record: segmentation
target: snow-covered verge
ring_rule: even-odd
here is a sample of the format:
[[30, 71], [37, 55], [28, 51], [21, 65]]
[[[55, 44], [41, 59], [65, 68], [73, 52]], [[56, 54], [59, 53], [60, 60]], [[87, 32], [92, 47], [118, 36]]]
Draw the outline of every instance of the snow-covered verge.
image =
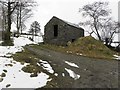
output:
[[[39, 43], [39, 42], [43, 42], [42, 36], [34, 36], [34, 42]], [[21, 35], [22, 37], [29, 38], [29, 39], [32, 38], [32, 35]]]
[[0, 46], [0, 57], [3, 56], [12, 56], [10, 55], [17, 53], [15, 52], [20, 52], [24, 49], [21, 47], [29, 44], [38, 44], [36, 43], [31, 41], [27, 38], [21, 37], [18, 38], [13, 38], [14, 42], [14, 46]]
[[[49, 76], [42, 72], [36, 77], [33, 77], [31, 78], [29, 73], [26, 73], [21, 70], [23, 66], [24, 66], [26, 65], [22, 65], [18, 62], [14, 61], [10, 58], [11, 59], [3, 58], [0, 57], [0, 69], [1, 67], [0, 72], [1, 72], [0, 74], [5, 72], [2, 70], [4, 70], [8, 71], [5, 73], [6, 75], [7, 76], [3, 77], [3, 81], [1, 82], [0, 83], [0, 89], [2, 88], [6, 88], [7, 85], [10, 85], [9, 88], [35, 88], [42, 87], [46, 85], [47, 81], [51, 80], [47, 78], [49, 78]], [[11, 64], [13, 66], [8, 66]]]
[[15, 54], [17, 52], [21, 52], [23, 49], [22, 45], [23, 46], [24, 46], [28, 44], [38, 44], [36, 43], [31, 41], [27, 38], [23, 37], [18, 37], [20, 38], [13, 38], [14, 42], [14, 46], [0, 46], [0, 89], [8, 87], [9, 88], [36, 88], [45, 86], [48, 81], [50, 81], [50, 79], [48, 79], [49, 77], [48, 75], [42, 72], [36, 77], [30, 77], [30, 74], [28, 73], [23, 72], [21, 69], [24, 65], [22, 65], [18, 62], [14, 61], [12, 57], [12, 54]]

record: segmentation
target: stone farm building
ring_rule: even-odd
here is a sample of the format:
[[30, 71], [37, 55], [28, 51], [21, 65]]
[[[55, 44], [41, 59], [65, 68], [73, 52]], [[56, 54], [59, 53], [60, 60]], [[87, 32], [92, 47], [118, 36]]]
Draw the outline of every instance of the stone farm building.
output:
[[61, 45], [67, 45], [68, 40], [69, 41], [72, 42], [77, 39], [81, 37], [84, 37], [84, 29], [80, 28], [78, 25], [67, 22], [58, 18], [54, 16], [53, 16], [51, 20], [45, 25], [44, 34], [44, 43], [52, 44]]

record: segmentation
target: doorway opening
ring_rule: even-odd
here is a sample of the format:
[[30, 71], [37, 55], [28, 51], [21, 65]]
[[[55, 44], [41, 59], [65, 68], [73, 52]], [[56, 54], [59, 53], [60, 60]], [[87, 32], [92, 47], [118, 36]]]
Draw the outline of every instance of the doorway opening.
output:
[[57, 37], [58, 35], [58, 25], [54, 25], [54, 37]]

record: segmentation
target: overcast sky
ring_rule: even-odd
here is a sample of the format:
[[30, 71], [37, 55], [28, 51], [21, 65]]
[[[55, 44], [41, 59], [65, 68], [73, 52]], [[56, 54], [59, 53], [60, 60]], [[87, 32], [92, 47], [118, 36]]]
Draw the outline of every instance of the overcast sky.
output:
[[[59, 18], [69, 22], [78, 24], [78, 23], [84, 19], [81, 15], [82, 14], [78, 12], [80, 7], [81, 9], [84, 5], [94, 3], [92, 2], [99, 1], [99, 0], [35, 0], [38, 4], [38, 6], [34, 8], [34, 13], [33, 17], [29, 20], [27, 22], [27, 28], [29, 29], [31, 23], [36, 20], [37, 21], [39, 22], [41, 26], [42, 32], [44, 31], [44, 27], [47, 22], [54, 16], [58, 17]], [[120, 0], [100, 0], [101, 1], [105, 1], [103, 2], [108, 1], [109, 3], [109, 7], [112, 11], [112, 15], [115, 20], [118, 20], [118, 1]]]
[[[39, 22], [41, 26], [42, 31], [44, 27], [44, 26], [52, 17], [53, 16], [57, 16], [57, 17], [72, 23], [76, 23], [76, 24], [80, 22], [80, 20], [81, 22], [83, 18], [81, 17], [81, 13], [78, 12], [80, 7], [81, 9], [83, 5], [89, 4], [94, 2], [95, 1], [100, 1], [98, 0], [35, 0], [38, 4], [39, 5], [35, 8], [34, 9], [34, 14], [32, 18], [27, 22], [28, 24], [28, 26], [31, 22], [35, 21], [35, 20]], [[112, 8], [112, 15], [114, 19], [118, 20], [118, 1], [120, 0], [99, 0], [102, 1], [107, 1], [109, 2], [109, 6], [111, 10]]]

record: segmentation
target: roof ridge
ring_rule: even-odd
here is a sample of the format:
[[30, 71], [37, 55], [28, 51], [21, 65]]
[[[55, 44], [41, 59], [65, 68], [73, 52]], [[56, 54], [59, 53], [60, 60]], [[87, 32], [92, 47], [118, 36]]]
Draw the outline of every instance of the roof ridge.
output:
[[68, 24], [75, 27], [80, 28], [82, 28], [78, 26], [80, 25], [73, 23], [72, 23], [62, 19], [55, 16], [52, 17], [55, 18], [59, 19]]

